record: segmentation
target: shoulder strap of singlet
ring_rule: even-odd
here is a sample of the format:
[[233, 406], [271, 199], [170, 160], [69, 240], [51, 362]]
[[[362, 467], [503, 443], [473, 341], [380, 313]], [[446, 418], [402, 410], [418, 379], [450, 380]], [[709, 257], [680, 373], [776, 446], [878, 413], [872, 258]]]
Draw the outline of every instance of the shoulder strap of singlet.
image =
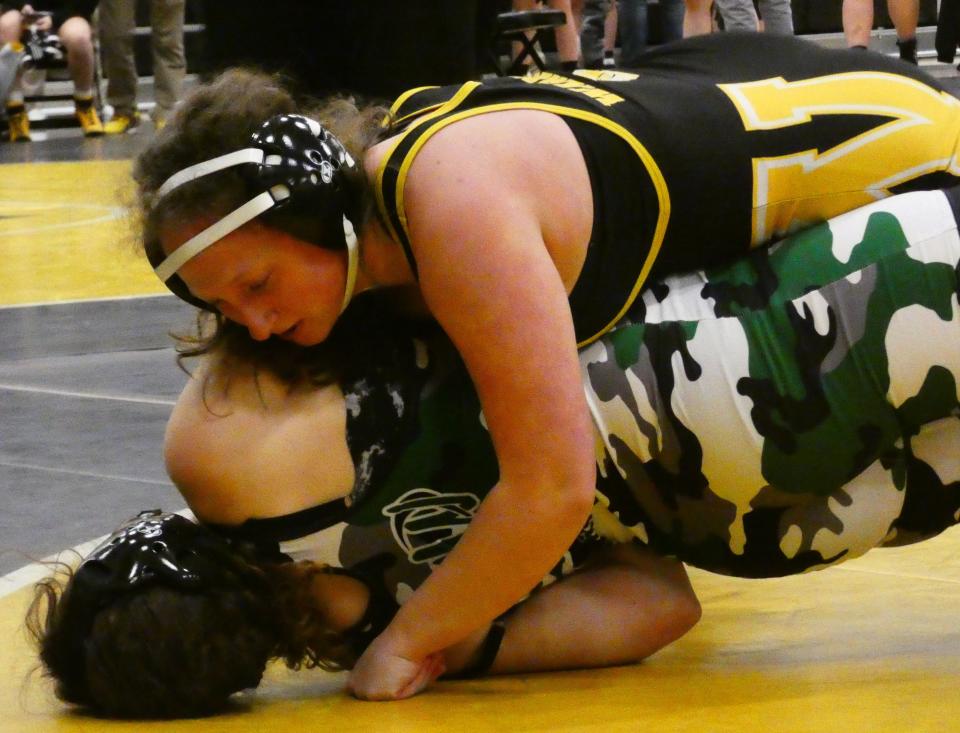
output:
[[229, 538], [251, 542], [261, 548], [304, 537], [326, 529], [345, 520], [350, 513], [350, 507], [344, 499], [337, 499], [293, 513], [276, 517], [248, 519], [239, 526], [233, 527], [223, 525], [207, 524], [215, 531]]
[[395, 131], [401, 130], [419, 116], [430, 112], [436, 109], [448, 100], [457, 87], [449, 87], [425, 86], [409, 90], [400, 95], [393, 103], [390, 108], [388, 117], [384, 121], [384, 125]]
[[[412, 252], [403, 200], [403, 189], [407, 173], [416, 154], [429, 137], [421, 134], [431, 129], [430, 122], [442, 118], [459, 107], [472, 92], [481, 86], [480, 82], [472, 81], [459, 86], [436, 88], [426, 87], [408, 92], [406, 97], [401, 95], [390, 110], [398, 119], [398, 132], [391, 147], [381, 162], [375, 182], [375, 192], [378, 209], [391, 237], [400, 244], [416, 277], [417, 267]], [[399, 120], [407, 120], [402, 125]]]

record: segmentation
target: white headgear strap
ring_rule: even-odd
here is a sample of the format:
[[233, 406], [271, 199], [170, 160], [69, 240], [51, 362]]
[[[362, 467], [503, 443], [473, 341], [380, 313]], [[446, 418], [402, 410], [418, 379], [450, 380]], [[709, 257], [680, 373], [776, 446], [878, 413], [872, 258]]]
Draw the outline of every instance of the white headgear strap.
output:
[[[154, 269], [159, 278], [165, 283], [187, 262], [218, 241], [290, 196], [290, 192], [287, 186], [280, 184], [258, 195], [228, 214], [181, 245]], [[274, 156], [264, 156], [264, 152], [256, 148], [247, 148], [190, 166], [174, 174], [161, 185], [156, 194], [158, 200], [182, 185], [207, 175], [238, 165], [252, 163], [270, 165]], [[346, 309], [353, 295], [358, 267], [358, 251], [357, 238], [352, 222], [343, 215], [343, 226], [348, 259], [347, 276], [341, 312]]]
[[234, 166], [249, 163], [260, 164], [264, 162], [264, 151], [257, 148], [247, 148], [229, 153], [188, 167], [174, 174], [165, 181], [156, 192], [156, 199], [162, 198], [180, 186], [204, 176]]
[[353, 225], [347, 217], [343, 215], [343, 223], [348, 261], [345, 289], [344, 295], [341, 307], [341, 313], [345, 310], [349, 304], [353, 294], [355, 287], [358, 268], [358, 240]]

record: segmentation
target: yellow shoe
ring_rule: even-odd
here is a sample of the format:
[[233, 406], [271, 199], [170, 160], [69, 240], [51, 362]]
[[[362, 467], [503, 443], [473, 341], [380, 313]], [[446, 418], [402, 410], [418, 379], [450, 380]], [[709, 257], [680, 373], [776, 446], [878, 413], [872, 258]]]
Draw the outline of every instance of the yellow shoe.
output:
[[131, 112], [133, 113], [115, 115], [111, 120], [104, 124], [104, 132], [109, 135], [116, 134], [121, 134], [134, 131], [140, 123], [140, 116], [139, 112]]
[[93, 103], [92, 99], [88, 100], [75, 99], [76, 108], [75, 113], [85, 136], [90, 137], [104, 135], [104, 129]]
[[8, 119], [9, 135], [10, 142], [27, 142], [31, 141], [29, 121], [28, 115], [23, 104], [6, 105], [6, 114]]
[[166, 118], [157, 118], [153, 120], [154, 124], [155, 131], [159, 132], [165, 127], [166, 123]]

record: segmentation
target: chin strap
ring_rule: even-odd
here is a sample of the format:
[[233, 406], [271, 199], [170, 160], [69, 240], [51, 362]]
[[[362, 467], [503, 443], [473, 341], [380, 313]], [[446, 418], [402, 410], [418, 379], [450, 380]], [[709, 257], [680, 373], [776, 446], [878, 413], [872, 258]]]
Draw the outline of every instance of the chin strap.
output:
[[347, 269], [344, 296], [340, 312], [342, 313], [348, 306], [354, 293], [358, 269], [358, 240], [353, 226], [348, 218], [344, 215], [343, 223], [347, 255]]

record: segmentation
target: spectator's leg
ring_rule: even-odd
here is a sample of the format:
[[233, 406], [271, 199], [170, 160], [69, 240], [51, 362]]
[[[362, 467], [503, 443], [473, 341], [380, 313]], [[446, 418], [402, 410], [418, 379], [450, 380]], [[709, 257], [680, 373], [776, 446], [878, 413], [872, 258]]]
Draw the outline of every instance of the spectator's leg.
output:
[[19, 42], [22, 32], [22, 14], [17, 10], [10, 10], [0, 14], [0, 45]]
[[900, 58], [914, 64], [918, 64], [916, 34], [919, 16], [919, 0], [887, 0], [888, 12], [896, 30], [898, 47], [900, 52]]
[[610, 0], [585, 0], [583, 7], [582, 21], [580, 33], [580, 42], [583, 60], [584, 68], [600, 68], [602, 61], [601, 41], [604, 31], [604, 20]]
[[661, 38], [663, 42], [668, 42], [681, 39], [683, 36], [683, 30], [685, 11], [685, 5], [684, 0], [660, 0], [660, 18]]
[[152, 0], [151, 12], [153, 63], [155, 82], [156, 108], [153, 117], [155, 124], [162, 126], [171, 113], [181, 94], [182, 85], [186, 70], [184, 46], [184, 32], [185, 0]]
[[92, 95], [94, 80], [94, 51], [92, 41], [92, 30], [87, 20], [79, 16], [73, 16], [64, 21], [58, 30], [58, 34], [66, 52], [69, 71], [75, 88], [75, 93], [80, 96]]
[[555, 35], [558, 55], [562, 69], [569, 71], [575, 69], [580, 58], [580, 48], [579, 33], [570, 0], [547, 0], [547, 4], [554, 9], [564, 11], [566, 18], [566, 24], [555, 29]]
[[[648, 7], [647, 0], [618, 0], [618, 21], [620, 30], [621, 48], [620, 66], [631, 68], [636, 66], [640, 55], [646, 50], [648, 37]], [[680, 4], [681, 14], [683, 6], [681, 0]]]
[[873, 23], [873, 0], [842, 0], [842, 23], [847, 46], [851, 48], [865, 48], [869, 47], [870, 34]]
[[22, 44], [15, 42], [0, 43], [0, 100], [6, 100], [9, 92], [14, 85], [20, 73], [21, 63], [24, 56]]
[[66, 52], [68, 66], [74, 86], [74, 99], [76, 107], [76, 116], [86, 136], [101, 136], [104, 131], [94, 104], [94, 53], [92, 41], [92, 31], [89, 23], [84, 17], [74, 16], [64, 21], [57, 31]]
[[[14, 70], [8, 87], [5, 91], [5, 112], [8, 120], [9, 138], [12, 142], [22, 141], [26, 142], [30, 141], [29, 119], [24, 104], [24, 93], [22, 85], [22, 73], [19, 68]], [[17, 10], [10, 10], [0, 15], [0, 46], [6, 49], [18, 47], [22, 31], [22, 14]]]
[[618, 9], [617, 2], [611, 0], [603, 25], [603, 67], [612, 67], [616, 65], [615, 56], [616, 44], [618, 33]]
[[759, 0], [760, 10], [764, 32], [782, 35], [794, 35], [794, 30], [791, 0]]
[[713, 29], [713, 24], [711, 12], [712, 4], [712, 0], [685, 0], [685, 11], [683, 25], [683, 36], [687, 37], [711, 33]]
[[106, 100], [114, 108], [114, 119], [119, 125], [108, 124], [108, 132], [122, 132], [135, 124], [136, 106], [137, 75], [134, 56], [135, 0], [100, 0], [99, 7], [100, 37], [101, 53], [105, 74], [108, 78]]
[[571, 8], [575, 25], [578, 29], [581, 27], [583, 20], [585, 0], [571, 0]]
[[758, 31], [758, 17], [752, 0], [715, 0], [719, 12], [723, 20], [724, 30]]

